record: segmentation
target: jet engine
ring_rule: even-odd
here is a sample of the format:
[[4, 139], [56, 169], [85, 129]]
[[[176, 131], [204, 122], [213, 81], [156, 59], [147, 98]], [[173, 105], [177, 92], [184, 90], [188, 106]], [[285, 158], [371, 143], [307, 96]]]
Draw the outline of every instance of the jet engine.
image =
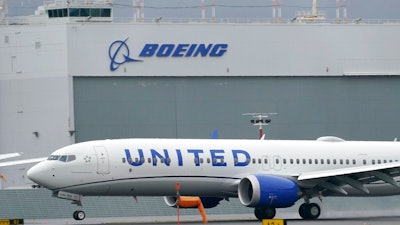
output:
[[257, 174], [259, 175], [250, 175], [241, 179], [238, 188], [238, 196], [241, 203], [246, 206], [251, 207], [262, 207], [283, 208], [292, 206], [297, 201], [300, 196], [299, 189], [295, 181], [282, 177], [271, 175]]
[[[223, 198], [215, 197], [203, 197], [185, 196], [181, 196], [180, 203], [179, 207], [184, 208], [197, 208], [199, 204], [200, 199], [202, 203], [204, 208], [211, 208], [216, 207]], [[166, 196], [165, 195], [164, 200], [167, 205], [171, 207], [176, 207], [177, 199], [175, 196]]]

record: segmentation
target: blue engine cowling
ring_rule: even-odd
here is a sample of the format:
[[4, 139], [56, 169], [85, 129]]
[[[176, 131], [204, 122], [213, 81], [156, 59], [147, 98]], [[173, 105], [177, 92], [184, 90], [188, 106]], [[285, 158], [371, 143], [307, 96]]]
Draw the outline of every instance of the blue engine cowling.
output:
[[283, 208], [292, 206], [298, 199], [300, 195], [298, 187], [295, 181], [282, 177], [271, 175], [257, 174], [259, 175], [250, 175], [241, 179], [238, 188], [238, 196], [241, 203], [246, 206], [251, 207], [264, 207]]

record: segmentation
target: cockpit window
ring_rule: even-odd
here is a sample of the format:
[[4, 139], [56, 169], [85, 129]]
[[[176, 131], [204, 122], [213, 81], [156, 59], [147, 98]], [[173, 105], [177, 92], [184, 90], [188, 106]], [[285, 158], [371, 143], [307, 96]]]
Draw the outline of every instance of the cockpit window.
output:
[[62, 155], [59, 160], [63, 162], [66, 162], [67, 160], [67, 155]]
[[63, 156], [57, 155], [53, 155], [49, 156], [47, 160], [56, 160], [64, 162], [68, 162], [76, 160], [76, 156], [74, 155], [61, 155]]
[[61, 157], [59, 155], [50, 155], [47, 160], [57, 160]]
[[67, 163], [68, 162], [76, 160], [76, 156], [74, 155], [68, 155]]

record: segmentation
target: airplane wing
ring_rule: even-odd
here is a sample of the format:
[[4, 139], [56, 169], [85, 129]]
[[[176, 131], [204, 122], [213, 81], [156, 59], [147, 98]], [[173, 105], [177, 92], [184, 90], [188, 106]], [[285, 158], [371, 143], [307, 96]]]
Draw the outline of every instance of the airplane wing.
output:
[[47, 159], [47, 157], [43, 157], [45, 158], [37, 158], [21, 160], [11, 161], [4, 162], [0, 163], [0, 167], [12, 166], [14, 165], [25, 164], [38, 162], [43, 161]]
[[8, 158], [17, 157], [21, 155], [20, 153], [11, 153], [7, 154], [0, 154], [0, 160], [7, 159]]
[[347, 191], [342, 186], [348, 185], [366, 194], [370, 194], [370, 190], [366, 186], [367, 184], [378, 183], [378, 182], [391, 184], [395, 187], [400, 188], [400, 184], [396, 182], [394, 178], [400, 176], [400, 162], [393, 162], [395, 163], [390, 163], [370, 165], [356, 167], [322, 171], [309, 172], [300, 174], [297, 178], [300, 186], [314, 193], [323, 193], [324, 195], [335, 194], [348, 195]]

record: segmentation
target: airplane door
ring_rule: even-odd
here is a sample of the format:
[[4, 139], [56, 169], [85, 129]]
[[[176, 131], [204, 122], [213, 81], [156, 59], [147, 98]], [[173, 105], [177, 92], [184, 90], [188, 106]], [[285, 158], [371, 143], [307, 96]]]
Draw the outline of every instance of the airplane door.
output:
[[94, 148], [97, 160], [97, 173], [103, 175], [108, 174], [110, 173], [109, 166], [109, 160], [107, 150], [105, 147], [101, 146], [95, 146]]
[[274, 166], [274, 170], [278, 171], [282, 169], [282, 162], [283, 164], [281, 157], [279, 156], [274, 156], [273, 158], [273, 162], [272, 162]]

